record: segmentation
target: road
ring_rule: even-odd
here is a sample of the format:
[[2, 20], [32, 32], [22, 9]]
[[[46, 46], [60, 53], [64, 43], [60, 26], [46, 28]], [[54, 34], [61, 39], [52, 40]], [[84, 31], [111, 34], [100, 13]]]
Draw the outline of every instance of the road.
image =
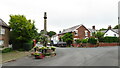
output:
[[90, 48], [57, 48], [57, 51], [56, 49], [57, 56], [51, 57], [47, 57], [43, 59], [34, 59], [34, 57], [29, 56], [21, 58], [22, 59], [17, 59], [16, 61], [4, 63], [3, 66], [118, 66], [118, 48], [117, 46], [115, 47], [106, 47]]

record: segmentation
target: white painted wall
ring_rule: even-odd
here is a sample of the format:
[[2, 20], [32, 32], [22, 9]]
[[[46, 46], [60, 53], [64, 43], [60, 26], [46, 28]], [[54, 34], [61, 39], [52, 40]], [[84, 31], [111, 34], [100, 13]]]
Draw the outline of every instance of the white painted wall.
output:
[[54, 41], [52, 42], [55, 44], [57, 44], [58, 41], [59, 43], [58, 35], [55, 35], [50, 39]]
[[[118, 37], [120, 36], [116, 33], [111, 30], [108, 30], [104, 35], [104, 37], [107, 36]], [[116, 34], [116, 36], [114, 35]]]

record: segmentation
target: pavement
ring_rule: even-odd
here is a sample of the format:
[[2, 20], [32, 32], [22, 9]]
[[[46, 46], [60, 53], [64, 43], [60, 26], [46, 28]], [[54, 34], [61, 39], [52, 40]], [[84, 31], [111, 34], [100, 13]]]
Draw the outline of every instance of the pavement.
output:
[[43, 59], [33, 59], [35, 58], [31, 56], [27, 56], [16, 60], [11, 62], [4, 63], [3, 66], [118, 66], [118, 47], [116, 46], [114, 47], [105, 47], [89, 48], [57, 48], [56, 51], [57, 55], [53, 57], [47, 57]]

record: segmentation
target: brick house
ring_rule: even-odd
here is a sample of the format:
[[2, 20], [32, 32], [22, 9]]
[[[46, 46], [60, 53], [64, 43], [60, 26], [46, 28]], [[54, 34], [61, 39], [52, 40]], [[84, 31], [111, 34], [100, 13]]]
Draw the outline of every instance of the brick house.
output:
[[1, 18], [0, 21], [0, 46], [8, 47], [9, 45], [9, 34], [10, 28]]
[[82, 25], [77, 25], [67, 29], [63, 29], [62, 33], [61, 30], [58, 35], [59, 38], [65, 34], [65, 33], [72, 32], [74, 37], [74, 39], [81, 39], [88, 38], [92, 36], [92, 32], [96, 31], [95, 30], [95, 26], [94, 25], [92, 29], [87, 29], [84, 25], [80, 24]]

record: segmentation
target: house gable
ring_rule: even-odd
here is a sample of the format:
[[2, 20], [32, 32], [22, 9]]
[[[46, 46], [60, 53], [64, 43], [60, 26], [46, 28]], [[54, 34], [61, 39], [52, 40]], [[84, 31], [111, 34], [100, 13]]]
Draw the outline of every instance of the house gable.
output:
[[106, 36], [119, 37], [118, 33], [111, 29], [107, 30], [104, 34], [104, 38]]

